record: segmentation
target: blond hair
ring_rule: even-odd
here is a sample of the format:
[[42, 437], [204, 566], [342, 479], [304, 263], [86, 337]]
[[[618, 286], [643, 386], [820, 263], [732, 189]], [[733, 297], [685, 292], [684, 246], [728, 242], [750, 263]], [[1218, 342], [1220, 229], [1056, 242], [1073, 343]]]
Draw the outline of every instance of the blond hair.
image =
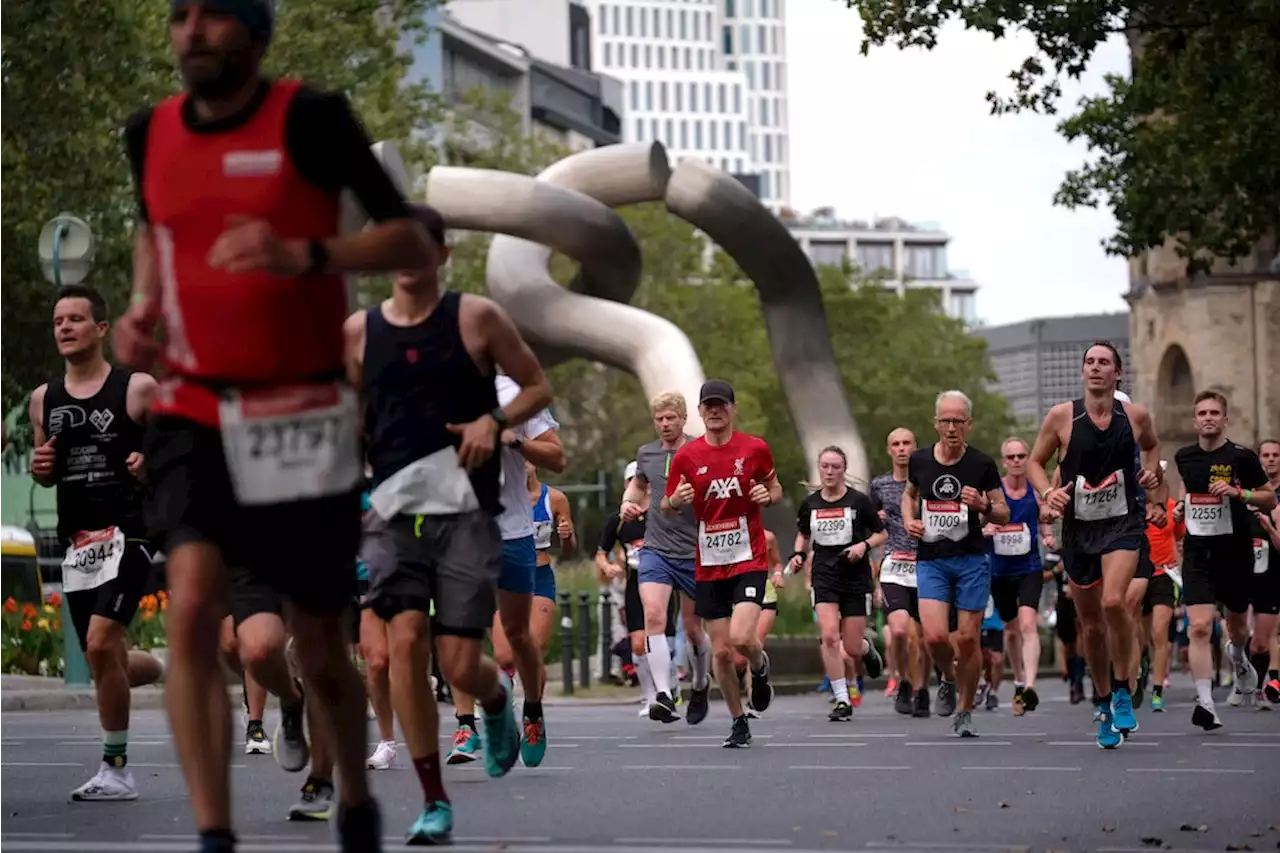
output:
[[1031, 448], [1024, 440], [1017, 436], [1010, 436], [1001, 443], [1001, 453], [1003, 454], [1005, 448], [1010, 443], [1017, 442], [1029, 453]]
[[687, 417], [687, 406], [685, 398], [680, 392], [670, 391], [655, 395], [650, 402], [651, 413], [656, 415], [659, 411], [674, 410], [680, 418]]

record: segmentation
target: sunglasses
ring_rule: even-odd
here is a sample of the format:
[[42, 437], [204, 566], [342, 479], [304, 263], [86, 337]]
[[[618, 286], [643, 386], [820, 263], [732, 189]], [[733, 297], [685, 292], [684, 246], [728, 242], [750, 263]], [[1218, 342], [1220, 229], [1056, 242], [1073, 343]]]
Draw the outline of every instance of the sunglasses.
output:
[[1027, 458], [1029, 454], [1023, 453], [1016, 453], [1014, 454], [1005, 454], [1004, 458], [1007, 460], [1011, 460], [1015, 461], [1019, 460], [1023, 460]]

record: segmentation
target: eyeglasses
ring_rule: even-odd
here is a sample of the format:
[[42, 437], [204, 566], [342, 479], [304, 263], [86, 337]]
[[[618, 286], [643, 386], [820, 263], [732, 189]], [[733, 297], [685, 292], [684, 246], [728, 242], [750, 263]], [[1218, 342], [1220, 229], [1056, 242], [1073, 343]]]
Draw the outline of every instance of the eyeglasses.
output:
[[1015, 454], [1007, 454], [1003, 457], [1007, 460], [1015, 461], [1020, 460], [1024, 460], [1029, 456], [1025, 453], [1017, 453]]
[[940, 426], [953, 426], [958, 428], [967, 424], [969, 419], [961, 418], [939, 418], [934, 421]]

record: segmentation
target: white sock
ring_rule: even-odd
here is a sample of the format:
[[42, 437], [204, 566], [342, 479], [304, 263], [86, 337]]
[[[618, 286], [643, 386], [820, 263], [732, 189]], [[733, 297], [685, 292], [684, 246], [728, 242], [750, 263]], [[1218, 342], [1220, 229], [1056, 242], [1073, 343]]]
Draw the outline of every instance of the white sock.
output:
[[649, 668], [654, 682], [655, 694], [664, 693], [671, 697], [671, 655], [670, 648], [666, 635], [662, 633], [657, 635], [648, 635], [647, 640], [647, 656], [652, 662]]
[[1243, 647], [1232, 643], [1229, 647], [1230, 656], [1233, 662], [1240, 665], [1244, 660], [1244, 651]]
[[1207, 679], [1196, 679], [1195, 684], [1197, 695], [1202, 705], [1210, 710], [1214, 710], [1214, 702], [1212, 694], [1212, 680]]
[[848, 702], [848, 684], [846, 678], [832, 679], [832, 692], [836, 702]]
[[645, 704], [651, 704], [656, 694], [653, 676], [651, 672], [647, 655], [633, 655], [633, 660], [644, 698]]
[[690, 645], [691, 655], [693, 659], [693, 674], [692, 687], [696, 690], [706, 689], [709, 685], [711, 644], [708, 635], [704, 632], [698, 645]]
[[680, 691], [680, 682], [678, 668], [674, 652], [671, 657], [669, 669], [670, 684], [672, 685], [672, 699], [676, 698]]

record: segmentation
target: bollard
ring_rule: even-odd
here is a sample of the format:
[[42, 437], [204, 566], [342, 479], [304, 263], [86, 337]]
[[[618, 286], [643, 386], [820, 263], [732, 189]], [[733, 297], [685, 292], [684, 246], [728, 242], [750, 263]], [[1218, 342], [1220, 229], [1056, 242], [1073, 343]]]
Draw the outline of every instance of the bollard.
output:
[[574, 656], [573, 627], [571, 594], [567, 592], [562, 592], [558, 595], [561, 614], [561, 645], [563, 693], [570, 696], [574, 691], [573, 658]]
[[581, 592], [579, 598], [579, 606], [580, 622], [579, 626], [580, 672], [580, 684], [584, 689], [589, 688], [591, 683], [590, 672], [590, 659], [591, 596], [590, 592]]
[[600, 595], [600, 652], [601, 656], [600, 679], [601, 683], [609, 683], [612, 677], [612, 597], [608, 588], [602, 588]]

